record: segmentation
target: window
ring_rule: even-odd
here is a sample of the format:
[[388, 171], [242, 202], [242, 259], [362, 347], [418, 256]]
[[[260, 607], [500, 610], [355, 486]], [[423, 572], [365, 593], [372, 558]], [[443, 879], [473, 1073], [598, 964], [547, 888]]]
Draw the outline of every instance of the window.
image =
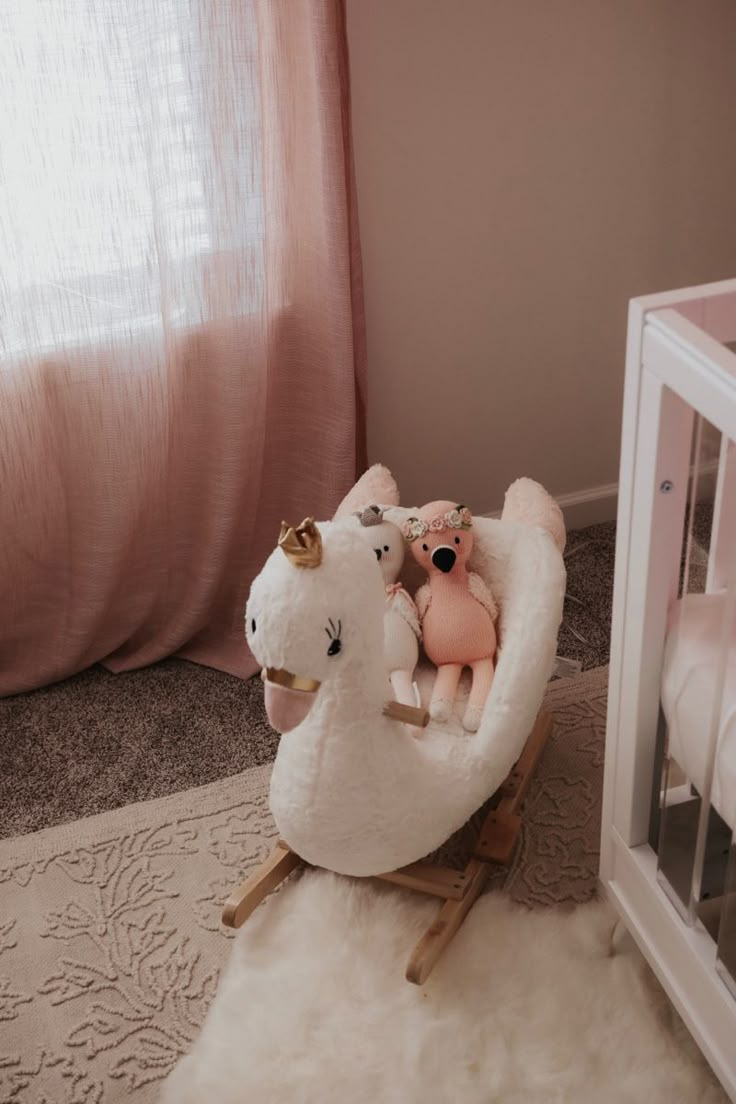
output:
[[[211, 44], [199, 38], [201, 8], [182, 0], [130, 0], [124, 6], [113, 0], [5, 0], [0, 11], [0, 151], [0, 352], [12, 353], [111, 338], [160, 324], [165, 304], [167, 325], [206, 314], [201, 287], [195, 285], [204, 259], [221, 249], [224, 235], [235, 252], [262, 238], [262, 207], [257, 193], [242, 198], [236, 235], [219, 210], [213, 141], [226, 148], [208, 116], [212, 80], [203, 80]], [[246, 66], [240, 77], [248, 84], [242, 107], [253, 110], [255, 91]], [[246, 143], [251, 181], [258, 176], [253, 165], [255, 142]], [[241, 172], [243, 166], [231, 161], [217, 171]]]

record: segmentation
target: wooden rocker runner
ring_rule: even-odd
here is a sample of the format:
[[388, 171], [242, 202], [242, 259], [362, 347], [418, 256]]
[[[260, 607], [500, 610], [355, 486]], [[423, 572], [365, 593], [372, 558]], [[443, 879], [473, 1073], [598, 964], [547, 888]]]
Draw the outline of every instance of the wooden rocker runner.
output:
[[[542, 712], [538, 716], [518, 761], [496, 793], [494, 807], [487, 815], [476, 840], [473, 855], [463, 870], [421, 861], [378, 876], [380, 880], [441, 898], [442, 902], [434, 920], [411, 953], [406, 971], [406, 979], [415, 984], [422, 985], [481, 893], [495, 865], [507, 865], [511, 860], [521, 826], [521, 807], [552, 726], [552, 716]], [[222, 918], [223, 924], [232, 928], [239, 928], [255, 909], [303, 860], [280, 839], [270, 855], [253, 874], [232, 893], [225, 905]]]

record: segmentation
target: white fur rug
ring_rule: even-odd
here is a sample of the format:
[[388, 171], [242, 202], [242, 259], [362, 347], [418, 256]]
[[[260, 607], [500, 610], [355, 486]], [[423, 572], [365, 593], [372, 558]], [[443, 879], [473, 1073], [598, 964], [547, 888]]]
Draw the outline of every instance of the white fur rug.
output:
[[409, 953], [437, 906], [429, 898], [311, 870], [259, 908], [237, 935], [228, 967], [197, 1043], [165, 1083], [164, 1104], [263, 1102], [267, 1104], [495, 1104], [680, 1104], [721, 1104], [726, 1099], [636, 951], [609, 953], [614, 917], [604, 904], [583, 905], [573, 913], [523, 910], [496, 893], [482, 897], [423, 989], [409, 984], [402, 978]]

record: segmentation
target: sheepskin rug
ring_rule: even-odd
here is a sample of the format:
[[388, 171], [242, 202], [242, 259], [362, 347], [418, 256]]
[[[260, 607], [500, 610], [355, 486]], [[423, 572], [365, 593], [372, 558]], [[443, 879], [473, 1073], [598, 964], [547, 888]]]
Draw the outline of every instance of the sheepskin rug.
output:
[[437, 908], [429, 898], [375, 883], [351, 880], [320, 871], [308, 871], [260, 907], [236, 936], [230, 961], [194, 1050], [175, 1069], [164, 1087], [163, 1104], [241, 1104], [255, 1100], [267, 1104], [446, 1104], [543, 1104], [673, 1104], [677, 1102], [720, 1103], [727, 1100], [630, 941], [616, 955], [610, 952], [615, 918], [606, 905], [594, 902], [572, 912], [526, 911], [495, 892], [481, 899], [423, 989], [407, 983], [402, 975], [411, 949]]

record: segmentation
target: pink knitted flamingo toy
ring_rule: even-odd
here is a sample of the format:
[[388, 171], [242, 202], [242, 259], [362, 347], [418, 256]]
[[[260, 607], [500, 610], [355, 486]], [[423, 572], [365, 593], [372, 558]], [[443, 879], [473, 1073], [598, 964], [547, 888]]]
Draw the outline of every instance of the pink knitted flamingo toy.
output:
[[496, 644], [495, 622], [497, 610], [493, 597], [480, 576], [467, 570], [465, 566], [473, 546], [472, 515], [467, 507], [448, 501], [436, 501], [426, 505], [404, 523], [403, 532], [418, 563], [427, 570], [429, 578], [416, 594], [415, 600], [421, 622], [424, 648], [427, 656], [438, 668], [429, 710], [433, 719], [444, 721], [450, 718], [463, 666], [470, 666], [472, 673], [472, 685], [462, 724], [468, 732], [478, 731], [484, 705], [493, 681]]

